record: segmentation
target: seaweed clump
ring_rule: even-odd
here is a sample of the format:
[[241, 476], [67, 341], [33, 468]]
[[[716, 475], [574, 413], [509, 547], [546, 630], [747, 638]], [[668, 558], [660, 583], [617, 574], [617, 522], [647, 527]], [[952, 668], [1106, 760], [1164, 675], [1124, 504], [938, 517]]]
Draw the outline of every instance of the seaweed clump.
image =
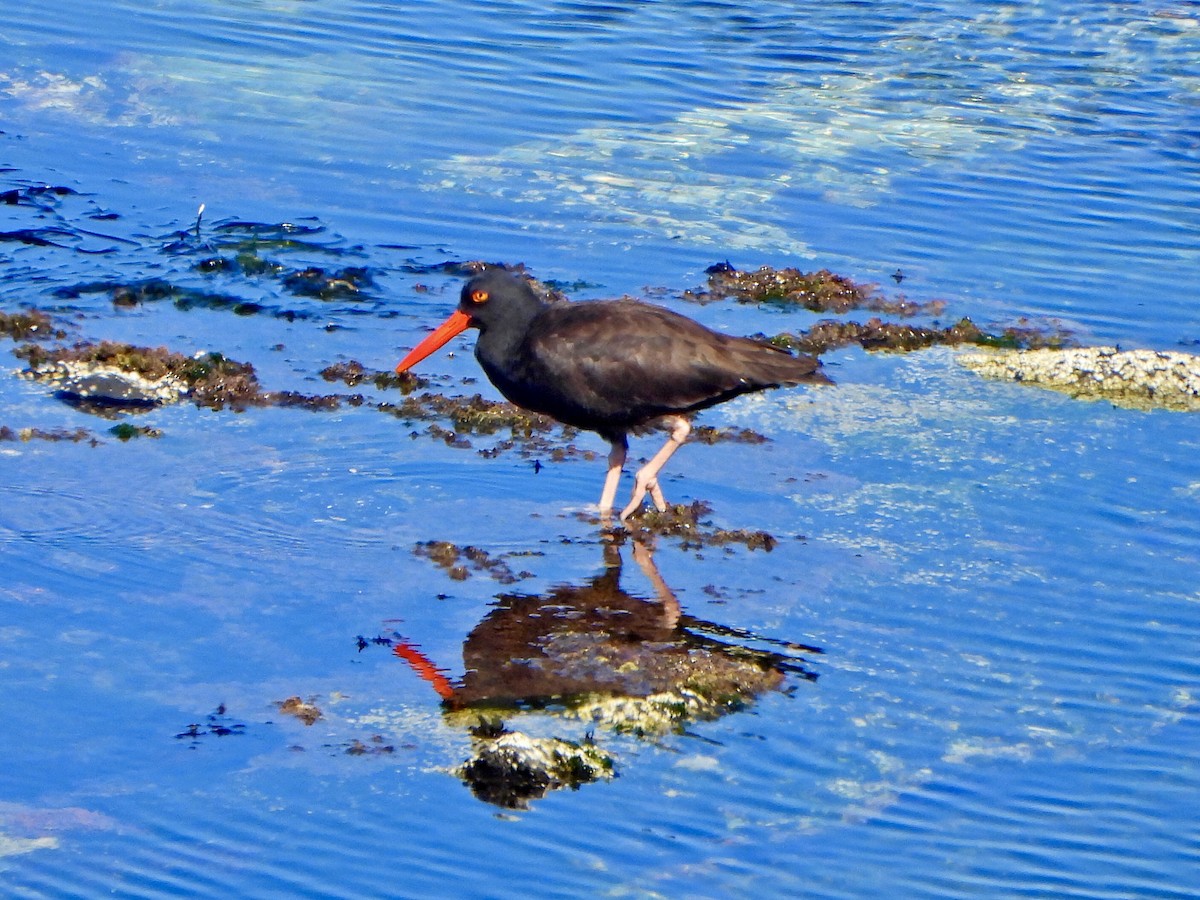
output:
[[491, 556], [486, 550], [472, 546], [460, 547], [448, 541], [429, 540], [424, 542], [418, 542], [413, 549], [414, 555], [429, 559], [444, 570], [451, 579], [461, 581], [468, 579], [473, 569], [476, 573], [485, 573], [500, 584], [510, 584], [533, 576], [532, 572], [524, 571], [515, 573], [503, 559]]
[[828, 351], [853, 344], [857, 344], [869, 350], [911, 351], [941, 344], [955, 345], [981, 342], [986, 336], [968, 317], [951, 326], [940, 328], [888, 322], [873, 317], [865, 323], [824, 320], [815, 324], [812, 328], [798, 334], [783, 333], [771, 339], [772, 344], [788, 349], [819, 355]]
[[712, 505], [702, 500], [696, 500], [689, 504], [670, 504], [665, 511], [644, 508], [636, 512], [624, 523], [633, 539], [642, 540], [656, 536], [679, 539], [681, 549], [699, 549], [712, 546], [727, 546], [731, 544], [741, 544], [749, 550], [760, 549], [769, 552], [778, 544], [778, 539], [766, 531], [741, 529], [726, 529], [714, 527], [711, 519]]
[[213, 712], [205, 716], [204, 722], [197, 722], [189, 723], [182, 732], [175, 734], [176, 739], [189, 741], [192, 748], [198, 746], [201, 739], [210, 736], [221, 738], [246, 734], [246, 723], [238, 722], [228, 715], [226, 705], [222, 702]]
[[[470, 437], [494, 435], [507, 432], [508, 436], [490, 447], [481, 448], [477, 452], [484, 457], [493, 458], [506, 451], [516, 449], [525, 458], [545, 454], [554, 461], [575, 457], [594, 460], [596, 452], [575, 446], [572, 439], [579, 433], [576, 429], [561, 425], [549, 416], [531, 412], [506, 402], [488, 400], [479, 394], [468, 396], [452, 396], [426, 391], [407, 395], [400, 403], [380, 402], [378, 409], [408, 422], [429, 421], [424, 433], [454, 448], [469, 449], [475, 447]], [[441, 420], [450, 424], [449, 428], [432, 420]], [[414, 439], [420, 433], [412, 432]]]
[[744, 444], [757, 444], [768, 443], [771, 439], [766, 435], [748, 428], [728, 427], [721, 428], [707, 425], [694, 425], [689, 435], [690, 439], [698, 443], [709, 445], [728, 442]]
[[765, 266], [753, 272], [743, 271], [725, 263], [712, 266], [707, 270], [708, 280], [707, 291], [686, 293], [684, 297], [707, 300], [731, 299], [744, 303], [776, 303], [797, 305], [813, 311], [839, 313], [862, 307], [875, 293], [871, 286], [859, 284], [844, 276], [837, 275], [825, 269], [814, 272], [804, 272], [792, 267], [779, 269]]
[[293, 294], [325, 300], [331, 300], [357, 296], [366, 288], [374, 285], [373, 277], [365, 267], [347, 267], [329, 272], [320, 267], [312, 266], [307, 268], [289, 273], [282, 278], [282, 285]]
[[26, 443], [33, 440], [41, 440], [51, 442], [59, 442], [66, 441], [76, 443], [87, 441], [94, 447], [100, 443], [92, 433], [83, 428], [69, 429], [53, 429], [47, 430], [34, 427], [15, 429], [8, 426], [0, 426], [0, 441], [14, 442], [18, 441]]
[[[889, 299], [876, 285], [860, 283], [825, 269], [807, 273], [791, 267], [781, 268], [763, 267], [753, 272], [740, 271], [726, 262], [709, 267], [707, 289], [684, 292], [684, 298], [701, 301], [731, 299], [743, 303], [769, 303], [799, 307], [815, 312], [841, 314], [860, 309], [903, 318], [915, 316], [941, 316], [947, 305], [942, 299], [916, 303], [902, 295]], [[933, 346], [969, 344], [1017, 349], [1060, 348], [1072, 345], [1070, 334], [1056, 325], [1040, 326], [1025, 320], [996, 332], [985, 331], [966, 317], [949, 326], [922, 326], [885, 321], [876, 316], [865, 322], [826, 319], [799, 333], [782, 333], [770, 339], [777, 346], [817, 355], [855, 343], [869, 350], [913, 351]]]
[[39, 340], [60, 339], [64, 337], [65, 333], [55, 328], [49, 316], [39, 310], [33, 309], [22, 313], [0, 313], [0, 334], [15, 340]]
[[950, 327], [920, 326], [884, 321], [874, 316], [866, 322], [823, 320], [809, 329], [795, 334], [785, 332], [770, 338], [771, 343], [784, 348], [817, 355], [855, 343], [868, 350], [884, 350], [906, 352], [928, 348], [936, 345], [957, 346], [966, 344], [1010, 349], [1063, 348], [1072, 344], [1068, 333], [1054, 326], [1039, 327], [1026, 323], [1006, 328], [997, 333], [985, 332], [966, 316]]
[[383, 736], [376, 734], [369, 739], [370, 743], [365, 743], [357, 738], [353, 739], [345, 745], [344, 753], [353, 756], [378, 756], [391, 754], [395, 752], [395, 746], [387, 743]]
[[201, 290], [176, 284], [160, 278], [151, 278], [130, 282], [108, 280], [85, 283], [58, 289], [54, 295], [63, 299], [74, 299], [86, 294], [107, 294], [114, 307], [128, 309], [152, 303], [169, 302], [182, 311], [201, 309], [230, 312], [242, 316], [267, 314], [289, 321], [308, 317], [307, 313], [290, 309], [269, 306], [233, 295]]
[[452, 397], [437, 393], [426, 392], [407, 396], [400, 404], [380, 403], [380, 409], [402, 419], [413, 421], [437, 418], [448, 420], [458, 432], [481, 435], [492, 435], [506, 428], [516, 435], [528, 437], [537, 432], [550, 432], [559, 426], [551, 417], [526, 411], [510, 403], [488, 400], [478, 394], [468, 397]]
[[325, 380], [329, 382], [341, 381], [351, 388], [365, 382], [369, 382], [379, 389], [398, 388], [404, 396], [428, 385], [428, 380], [409, 372], [400, 373], [367, 369], [362, 363], [352, 359], [346, 362], [332, 364], [321, 370], [319, 374]]
[[864, 308], [893, 315], [908, 316], [939, 313], [944, 307], [944, 301], [932, 301], [922, 304], [900, 297], [890, 301], [875, 285], [856, 282], [848, 277], [823, 269], [813, 272], [804, 272], [793, 267], [777, 268], [765, 266], [753, 272], [739, 270], [726, 262], [713, 265], [706, 272], [708, 280], [707, 290], [685, 292], [684, 298], [703, 301], [731, 299], [741, 303], [769, 303], [798, 306], [814, 312], [841, 313]]

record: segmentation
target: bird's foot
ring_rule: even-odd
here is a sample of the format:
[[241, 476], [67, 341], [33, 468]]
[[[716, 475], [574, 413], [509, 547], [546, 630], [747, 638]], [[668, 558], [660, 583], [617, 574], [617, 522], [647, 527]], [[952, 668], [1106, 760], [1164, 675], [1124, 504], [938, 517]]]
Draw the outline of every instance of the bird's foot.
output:
[[620, 518], [624, 522], [641, 504], [648, 491], [657, 509], [664, 513], [668, 507], [658, 482], [658, 474], [672, 455], [685, 441], [690, 431], [690, 422], [683, 416], [670, 416], [665, 419], [671, 424], [671, 434], [666, 443], [652, 459], [638, 471], [635, 477], [635, 486], [630, 504], [623, 510]]
[[656, 477], [647, 478], [642, 470], [635, 476], [635, 485], [630, 502], [620, 514], [622, 524], [635, 512], [642, 506], [645, 496], [649, 493], [653, 503], [660, 512], [666, 511], [667, 507], [665, 498]]

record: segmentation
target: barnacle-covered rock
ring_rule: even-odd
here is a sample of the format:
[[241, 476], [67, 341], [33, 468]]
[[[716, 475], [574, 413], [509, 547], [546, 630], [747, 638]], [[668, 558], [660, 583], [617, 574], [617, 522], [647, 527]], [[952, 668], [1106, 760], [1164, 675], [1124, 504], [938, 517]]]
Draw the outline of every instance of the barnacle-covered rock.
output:
[[1107, 400], [1118, 406], [1145, 409], [1200, 410], [1200, 356], [1185, 353], [1144, 350], [1123, 351], [1110, 347], [1068, 349], [1008, 350], [966, 353], [957, 358], [961, 364], [986, 377], [1016, 381], [1062, 392], [1079, 399]]
[[91, 403], [121, 406], [153, 406], [177, 402], [188, 394], [189, 388], [185, 381], [169, 373], [151, 377], [135, 372], [86, 360], [60, 360], [46, 363], [26, 370], [24, 376], [50, 385], [63, 394]]

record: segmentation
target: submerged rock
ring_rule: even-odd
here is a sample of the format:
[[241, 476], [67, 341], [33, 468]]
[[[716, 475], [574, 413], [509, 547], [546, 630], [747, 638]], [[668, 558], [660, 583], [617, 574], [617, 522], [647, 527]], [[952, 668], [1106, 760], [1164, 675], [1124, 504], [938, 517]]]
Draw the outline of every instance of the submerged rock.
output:
[[88, 402], [121, 406], [152, 406], [177, 402], [188, 394], [189, 388], [185, 382], [171, 374], [148, 377], [139, 373], [86, 360], [59, 360], [23, 372], [26, 377], [49, 384], [68, 397]]
[[1143, 409], [1159, 408], [1186, 411], [1200, 410], [1200, 356], [1185, 353], [1144, 350], [1123, 351], [1109, 347], [1067, 349], [1009, 350], [967, 353], [957, 356], [961, 364], [985, 377], [1015, 381], [1058, 391], [1079, 399], [1107, 400], [1118, 406]]

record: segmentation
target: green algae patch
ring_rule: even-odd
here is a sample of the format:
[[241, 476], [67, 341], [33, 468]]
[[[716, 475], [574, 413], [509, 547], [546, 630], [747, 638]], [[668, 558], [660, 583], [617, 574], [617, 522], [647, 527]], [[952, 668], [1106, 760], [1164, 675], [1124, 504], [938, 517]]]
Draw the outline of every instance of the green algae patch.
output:
[[107, 431], [123, 443], [141, 437], [158, 438], [162, 436], [161, 430], [148, 426], [138, 426], [125, 422], [112, 427]]

